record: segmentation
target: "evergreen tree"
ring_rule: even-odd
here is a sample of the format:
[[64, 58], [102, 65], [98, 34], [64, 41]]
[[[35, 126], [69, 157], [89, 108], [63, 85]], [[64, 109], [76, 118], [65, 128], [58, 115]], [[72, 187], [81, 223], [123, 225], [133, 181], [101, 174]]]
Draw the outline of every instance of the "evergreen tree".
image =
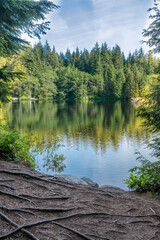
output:
[[119, 46], [117, 44], [115, 48], [113, 48], [112, 52], [113, 58], [113, 62], [114, 66], [116, 69], [117, 70], [123, 69], [123, 60], [121, 50]]
[[146, 68], [147, 72], [148, 76], [149, 75], [154, 73], [155, 65], [154, 61], [155, 63], [153, 56], [151, 52], [149, 52], [148, 56], [147, 69]]
[[54, 68], [59, 67], [59, 63], [60, 65], [59, 61], [58, 56], [55, 50], [55, 48], [54, 46], [51, 54], [52, 59], [51, 57], [51, 65], [52, 69], [56, 69]]
[[34, 59], [34, 64], [35, 70], [34, 68], [35, 76], [39, 76], [41, 73], [42, 72], [45, 70], [45, 66], [47, 65], [45, 61], [45, 58], [44, 49], [41, 43], [40, 41], [39, 43], [35, 45], [33, 49]]
[[76, 67], [76, 68], [80, 69], [80, 53], [78, 48], [76, 48], [76, 52], [73, 52], [72, 55], [72, 61], [71, 59], [72, 66]]
[[134, 75], [131, 69], [131, 65], [129, 64], [127, 65], [126, 66], [125, 71], [126, 81], [124, 85], [124, 90], [123, 88], [124, 93], [124, 97], [127, 98], [131, 98], [133, 96], [134, 92]]
[[82, 71], [89, 73], [90, 71], [90, 65], [89, 67], [90, 61], [90, 55], [88, 51], [89, 50], [83, 49], [85, 50], [81, 53], [80, 58], [80, 68], [78, 68]]
[[116, 77], [116, 70], [112, 62], [110, 62], [110, 63], [107, 67], [105, 74], [104, 85], [105, 83], [105, 94], [107, 97], [114, 96], [114, 84]]
[[46, 65], [48, 66], [52, 64], [52, 58], [51, 49], [47, 41], [46, 42], [44, 46], [44, 60]]
[[[6, 56], [13, 53], [17, 52], [23, 45], [28, 43], [22, 39], [22, 33], [27, 33], [31, 37], [35, 36], [39, 38], [41, 34], [45, 34], [49, 27], [49, 22], [45, 20], [45, 15], [57, 7], [57, 6], [50, 1], [45, 0], [41, 1], [27, 0], [7, 0], [3, 1], [0, 1], [0, 56], [4, 55]], [[11, 76], [11, 68], [5, 67], [0, 70], [1, 82], [1, 87], [3, 92], [0, 96], [0, 101], [8, 98], [4, 95], [10, 93], [11, 78], [12, 80], [15, 74], [13, 72], [13, 76]], [[40, 19], [43, 22], [39, 23]], [[8, 85], [8, 90], [6, 89]], [[8, 69], [8, 73], [7, 75], [7, 71]], [[7, 78], [8, 75], [8, 79]]]
[[[0, 51], [0, 55], [17, 51], [17, 50], [23, 46], [21, 45], [27, 42], [20, 37], [22, 32], [26, 33], [30, 36], [35, 36], [40, 38], [40, 35], [45, 33], [49, 28], [49, 22], [45, 20], [45, 15], [57, 7], [57, 6], [50, 1], [46, 1], [20, 0], [7, 0], [3, 1], [0, 1], [0, 44], [1, 46]], [[42, 19], [43, 23], [37, 23]]]
[[64, 66], [66, 67], [70, 65], [72, 61], [72, 55], [69, 49], [68, 48], [64, 57]]
[[90, 71], [89, 73], [93, 74], [91, 75], [97, 74], [101, 74], [102, 71], [101, 64], [100, 49], [98, 43], [96, 43], [94, 48], [91, 50], [90, 57]]
[[155, 53], [159, 53], [160, 51], [160, 37], [159, 33], [160, 27], [160, 12], [159, 5], [157, 4], [155, 4], [154, 7], [149, 9], [149, 11], [153, 11], [155, 13], [152, 15], [150, 15], [150, 17], [152, 20], [152, 22], [148, 28], [143, 30], [143, 34], [142, 32], [144, 38], [146, 38], [148, 39], [143, 41], [145, 44], [146, 42], [149, 47], [153, 48], [152, 52], [153, 51]]
[[122, 96], [122, 92], [123, 86], [125, 82], [125, 76], [123, 70], [124, 69], [121, 69], [117, 72], [115, 80], [112, 84], [113, 86], [113, 95], [117, 98], [121, 98]]
[[59, 60], [59, 64], [62, 68], [64, 65], [65, 58], [63, 53], [61, 52], [60, 51]]
[[36, 62], [34, 56], [34, 52], [32, 48], [31, 47], [27, 47], [29, 48], [26, 48], [23, 55], [22, 62], [27, 69], [27, 74], [28, 72], [29, 76], [34, 75], [36, 75]]

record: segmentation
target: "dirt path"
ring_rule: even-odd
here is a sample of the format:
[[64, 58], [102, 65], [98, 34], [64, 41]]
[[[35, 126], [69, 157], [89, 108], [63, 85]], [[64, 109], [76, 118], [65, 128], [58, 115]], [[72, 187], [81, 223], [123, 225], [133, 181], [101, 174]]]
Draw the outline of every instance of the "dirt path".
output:
[[108, 240], [160, 240], [160, 197], [151, 197], [144, 195], [128, 192], [122, 190], [111, 188], [102, 189], [90, 186], [81, 185], [70, 183], [65, 180], [61, 180], [52, 176], [43, 175], [29, 168], [15, 163], [0, 161], [0, 239], [32, 239], [47, 240], [51, 239], [56, 240], [99, 240], [103, 239]]

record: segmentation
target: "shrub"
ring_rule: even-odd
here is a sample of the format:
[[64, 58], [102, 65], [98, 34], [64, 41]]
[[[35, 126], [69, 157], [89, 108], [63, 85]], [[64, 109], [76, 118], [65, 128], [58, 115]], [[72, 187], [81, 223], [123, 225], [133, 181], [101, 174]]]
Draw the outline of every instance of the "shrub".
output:
[[129, 177], [130, 178], [125, 180], [126, 184], [128, 184], [129, 189], [133, 189], [140, 192], [146, 192], [148, 191], [154, 193], [152, 194], [160, 193], [160, 161], [154, 162], [152, 163], [148, 161], [144, 161], [146, 162], [143, 162], [141, 167], [135, 167], [129, 170], [131, 173]]
[[8, 160], [13, 161], [17, 161], [24, 164], [34, 167], [34, 159], [30, 152], [31, 147], [32, 143], [30, 139], [27, 137], [22, 137], [19, 132], [10, 130], [6, 127], [2, 126], [4, 127], [0, 127], [0, 157], [2, 157]]

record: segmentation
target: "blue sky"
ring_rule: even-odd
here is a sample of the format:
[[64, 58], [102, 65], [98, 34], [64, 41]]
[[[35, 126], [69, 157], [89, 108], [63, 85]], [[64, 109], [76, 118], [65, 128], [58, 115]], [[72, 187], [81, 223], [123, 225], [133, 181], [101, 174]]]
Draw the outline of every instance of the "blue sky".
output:
[[102, 42], [106, 42], [108, 46], [112, 48], [117, 43], [125, 53], [127, 55], [129, 51], [133, 52], [137, 48], [139, 49], [141, 46], [142, 34], [141, 36], [142, 29], [146, 28], [148, 24], [148, 19], [149, 13], [147, 12], [148, 8], [153, 6], [153, 0], [58, 0], [52, 1], [62, 7], [60, 9], [55, 11], [51, 14], [48, 17], [51, 22], [51, 30], [46, 33], [41, 40], [43, 44], [47, 40], [51, 46], [55, 45], [55, 47], [58, 52], [63, 51], [64, 53], [68, 47], [72, 52], [78, 46], [80, 50], [86, 49], [91, 50], [96, 42], [97, 42], [101, 45]]

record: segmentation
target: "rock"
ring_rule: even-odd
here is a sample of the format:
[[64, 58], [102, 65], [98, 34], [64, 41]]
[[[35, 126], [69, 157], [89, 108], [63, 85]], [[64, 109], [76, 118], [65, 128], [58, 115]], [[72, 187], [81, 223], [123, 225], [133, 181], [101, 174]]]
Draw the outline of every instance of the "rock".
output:
[[127, 192], [126, 191], [115, 186], [109, 185], [104, 185], [100, 186], [100, 188], [101, 189], [107, 192], [123, 193]]
[[78, 184], [88, 185], [86, 182], [79, 178], [75, 176], [69, 175], [54, 175], [58, 178], [62, 178], [69, 182], [72, 182]]
[[88, 178], [84, 177], [82, 177], [81, 180], [85, 181], [88, 185], [93, 186], [98, 188], [99, 186], [97, 183]]

